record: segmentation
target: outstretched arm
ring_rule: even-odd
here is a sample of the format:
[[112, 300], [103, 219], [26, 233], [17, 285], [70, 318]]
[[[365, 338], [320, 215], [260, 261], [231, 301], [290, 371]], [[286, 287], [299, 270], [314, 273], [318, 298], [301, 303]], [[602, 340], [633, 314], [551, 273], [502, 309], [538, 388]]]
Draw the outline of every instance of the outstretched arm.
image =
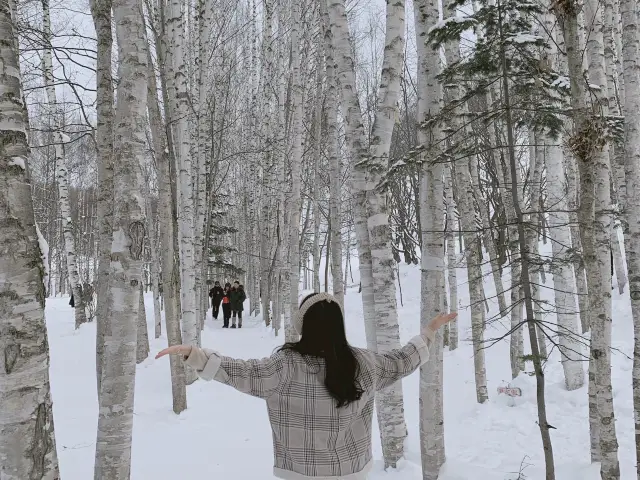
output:
[[158, 353], [156, 359], [169, 354], [181, 355], [186, 364], [195, 369], [200, 377], [205, 380], [214, 380], [229, 385], [242, 392], [260, 398], [266, 399], [275, 393], [281, 384], [284, 374], [286, 358], [284, 352], [278, 352], [269, 357], [258, 360], [242, 360], [223, 356], [212, 350], [186, 345], [180, 345], [167, 348]]
[[385, 353], [374, 353], [375, 361], [376, 390], [381, 390], [391, 385], [402, 378], [412, 373], [419, 367], [427, 361], [429, 357], [429, 349], [434, 341], [435, 333], [441, 326], [457, 317], [456, 313], [445, 315], [439, 315], [433, 319], [427, 327], [423, 330], [421, 334], [410, 340], [404, 347]]

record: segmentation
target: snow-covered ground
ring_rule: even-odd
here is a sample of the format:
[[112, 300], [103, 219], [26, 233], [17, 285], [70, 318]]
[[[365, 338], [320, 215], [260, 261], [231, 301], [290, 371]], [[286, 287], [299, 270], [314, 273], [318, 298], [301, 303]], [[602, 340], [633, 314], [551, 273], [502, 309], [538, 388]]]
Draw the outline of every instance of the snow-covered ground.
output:
[[[153, 361], [153, 355], [167, 344], [164, 336], [151, 342], [151, 356], [137, 368], [132, 473], [133, 480], [206, 479], [235, 480], [272, 480], [271, 434], [263, 401], [239, 393], [224, 385], [199, 381], [188, 388], [188, 410], [179, 416], [172, 413], [169, 368], [167, 359]], [[490, 399], [484, 406], [476, 404], [468, 308], [460, 308], [460, 348], [452, 352], [445, 351], [444, 367], [445, 429], [447, 462], [442, 471], [441, 480], [516, 480], [521, 467], [526, 480], [543, 480], [544, 467], [535, 402], [535, 377], [524, 374], [511, 384], [522, 389], [523, 395], [513, 403], [495, 391], [510, 380], [509, 347], [504, 341], [485, 351]], [[51, 377], [57, 445], [62, 479], [67, 480], [92, 479], [97, 419], [97, 401], [95, 383], [95, 325], [87, 325], [75, 332], [73, 315], [67, 299], [50, 299], [47, 303], [47, 321], [51, 351]], [[589, 462], [588, 415], [586, 386], [579, 391], [567, 392], [564, 387], [558, 353], [554, 352], [546, 368], [548, 421], [556, 428], [551, 431], [558, 480], [599, 480], [598, 467]], [[628, 297], [614, 294], [613, 348], [613, 388], [622, 473], [621, 480], [634, 480], [635, 472], [631, 379], [633, 331]], [[248, 358], [267, 356], [283, 341], [263, 325], [260, 318], [246, 319], [241, 330], [221, 329], [221, 321], [213, 322], [209, 316], [203, 336], [203, 345], [233, 356]], [[409, 435], [405, 461], [397, 472], [384, 472], [374, 415], [374, 456], [377, 460], [371, 480], [421, 480], [418, 407], [418, 373], [404, 380], [405, 409]], [[400, 265], [403, 306], [399, 308], [402, 341], [418, 333], [420, 272], [417, 267]], [[361, 299], [355, 286], [346, 295], [346, 320], [349, 339], [355, 346], [365, 346]], [[458, 269], [460, 305], [468, 305], [464, 270]], [[147, 296], [146, 303], [150, 334], [153, 338], [153, 301]], [[487, 336], [498, 336], [505, 330], [499, 323], [487, 328]], [[487, 277], [487, 296], [494, 290]], [[551, 301], [551, 291], [544, 294]], [[525, 331], [525, 349], [528, 341]]]

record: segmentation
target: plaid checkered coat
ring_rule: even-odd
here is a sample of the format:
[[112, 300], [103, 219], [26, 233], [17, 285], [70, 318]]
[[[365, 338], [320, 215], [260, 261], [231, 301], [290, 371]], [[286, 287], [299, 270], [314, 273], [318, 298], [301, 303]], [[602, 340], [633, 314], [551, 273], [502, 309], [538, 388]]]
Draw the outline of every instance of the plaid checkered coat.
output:
[[402, 348], [381, 355], [364, 349], [353, 348], [360, 365], [359, 383], [364, 392], [361, 399], [339, 409], [324, 385], [324, 361], [301, 357], [297, 352], [287, 350], [275, 353], [270, 357], [259, 360], [241, 360], [223, 356], [213, 351], [195, 347], [185, 362], [198, 371], [200, 377], [206, 380], [215, 380], [231, 386], [240, 391], [265, 400], [273, 434], [274, 454], [274, 476], [287, 480], [365, 480], [372, 463], [371, 444], [371, 428], [375, 392], [381, 390], [413, 372], [428, 359], [428, 346], [433, 339], [433, 331], [427, 337], [417, 336]]

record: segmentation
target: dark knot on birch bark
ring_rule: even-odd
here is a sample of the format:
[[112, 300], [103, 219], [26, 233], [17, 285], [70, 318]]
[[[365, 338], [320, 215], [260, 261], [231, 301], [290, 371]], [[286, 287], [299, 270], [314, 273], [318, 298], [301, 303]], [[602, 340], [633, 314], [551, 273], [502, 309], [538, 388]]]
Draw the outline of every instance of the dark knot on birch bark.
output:
[[132, 259], [137, 260], [141, 259], [144, 246], [144, 240], [146, 232], [145, 225], [139, 221], [135, 221], [129, 224], [129, 234], [131, 243], [129, 248], [131, 257]]

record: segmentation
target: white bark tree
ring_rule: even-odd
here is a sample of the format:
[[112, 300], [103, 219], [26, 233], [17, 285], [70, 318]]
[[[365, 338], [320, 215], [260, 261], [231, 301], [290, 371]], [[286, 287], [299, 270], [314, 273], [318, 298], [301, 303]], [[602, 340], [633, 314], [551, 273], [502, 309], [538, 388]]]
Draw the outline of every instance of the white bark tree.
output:
[[[338, 110], [338, 100], [339, 96], [334, 55], [334, 50], [328, 25], [324, 25], [325, 42], [324, 46], [326, 77], [326, 86], [327, 144], [327, 153], [329, 165], [330, 186], [329, 209], [331, 228], [331, 266], [334, 296], [344, 305], [344, 290], [342, 274], [342, 241], [340, 227], [342, 223], [341, 218], [341, 180], [342, 176], [339, 152], [339, 131], [337, 114]], [[321, 5], [322, 13], [326, 9], [326, 5]], [[326, 18], [321, 19], [326, 24]], [[314, 280], [316, 275], [314, 271]]]
[[611, 297], [610, 274], [610, 246], [611, 232], [609, 175], [610, 171], [608, 145], [601, 138], [603, 134], [602, 117], [607, 115], [606, 79], [604, 68], [602, 21], [596, 1], [587, 1], [585, 5], [585, 15], [589, 20], [589, 34], [586, 48], [589, 65], [589, 84], [598, 86], [592, 90], [593, 106], [586, 105], [586, 86], [583, 80], [583, 60], [580, 40], [578, 11], [570, 4], [553, 6], [563, 31], [571, 89], [571, 102], [574, 133], [569, 142], [578, 165], [580, 177], [580, 232], [588, 287], [590, 328], [592, 332], [589, 371], [589, 413], [592, 461], [601, 461], [601, 477], [606, 480], [619, 478], [619, 468], [611, 388], [610, 367]]
[[[565, 385], [569, 391], [581, 388], [584, 384], [583, 356], [581, 342], [579, 338], [575, 280], [572, 267], [571, 235], [566, 192], [568, 190], [566, 186], [562, 147], [564, 139], [560, 133], [556, 139], [548, 134], [543, 136], [544, 144], [537, 147], [543, 149], [544, 154], [541, 158], [545, 161], [546, 171], [547, 199], [549, 228], [548, 233], [551, 244], [553, 257], [555, 261], [551, 268], [553, 274], [555, 305], [558, 328], [558, 340], [565, 380]], [[546, 52], [545, 62], [551, 67], [555, 67], [555, 58], [557, 54], [556, 44], [552, 41], [550, 50]], [[553, 29], [552, 15], [547, 15], [544, 22], [551, 33]]]
[[140, 4], [134, 0], [115, 0], [113, 7], [119, 56], [117, 102], [114, 130], [114, 194], [115, 198], [110, 280], [110, 287], [112, 298], [110, 327], [105, 336], [105, 350], [99, 410], [94, 479], [99, 480], [107, 478], [115, 480], [128, 480], [130, 476], [134, 397], [136, 365], [137, 325], [145, 229], [145, 206], [140, 194], [142, 190], [142, 176], [141, 167], [144, 157], [147, 98], [147, 44]]
[[[460, 230], [458, 229], [453, 192], [454, 188], [452, 171], [454, 166], [449, 163], [444, 167], [444, 180], [446, 192], [446, 219], [447, 217], [446, 234], [447, 267], [449, 296], [448, 307], [450, 312], [457, 312], [458, 308], [458, 296], [457, 273], [458, 259], [456, 252], [455, 232]], [[455, 350], [458, 346], [458, 320], [456, 318], [448, 324], [448, 335], [445, 336], [445, 342], [448, 342], [449, 350]]]
[[58, 185], [58, 198], [63, 232], [68, 278], [74, 300], [75, 325], [77, 329], [87, 321], [82, 292], [82, 286], [77, 266], [74, 233], [74, 227], [71, 215], [71, 209], [69, 197], [69, 176], [64, 154], [64, 144], [68, 139], [67, 135], [62, 132], [60, 124], [62, 120], [58, 107], [53, 73], [52, 52], [52, 38], [49, 0], [42, 0], [43, 16], [43, 35], [44, 39], [43, 62], [43, 75], [53, 139], [54, 146], [56, 173], [56, 178]]
[[109, 280], [112, 231], [113, 199], [113, 117], [114, 111], [112, 71], [111, 73], [113, 39], [112, 34], [112, 0], [93, 0], [90, 4], [97, 37], [96, 80], [96, 103], [97, 115], [96, 138], [98, 153], [98, 191], [97, 212], [99, 227], [99, 256], [97, 286], [96, 330], [96, 374], [98, 395], [101, 390], [102, 369], [104, 348], [104, 335], [109, 323]]
[[[480, 238], [476, 233], [475, 210], [473, 204], [473, 184], [469, 167], [469, 160], [466, 156], [455, 161], [455, 182], [457, 197], [457, 205], [460, 216], [460, 228], [463, 237], [468, 280], [467, 282], [471, 313], [472, 337], [474, 353], [474, 364], [476, 395], [478, 403], [483, 403], [488, 400], [488, 396], [484, 347], [484, 307], [483, 276], [481, 268], [482, 259], [479, 246]], [[445, 43], [445, 53], [448, 64], [454, 64], [460, 61], [460, 45], [458, 39]], [[453, 130], [464, 135], [464, 127], [462, 123], [462, 116], [466, 108], [464, 104], [452, 110], [452, 120]], [[456, 85], [447, 85], [452, 99], [460, 98], [462, 93], [460, 88]]]
[[[590, 376], [594, 375], [600, 453], [601, 475], [604, 480], [616, 480], [620, 478], [620, 474], [611, 382], [611, 281], [610, 264], [612, 224], [610, 182], [611, 167], [610, 162], [610, 145], [606, 142], [591, 158], [578, 156], [581, 182], [581, 200], [580, 207], [583, 216], [581, 224], [591, 313], [591, 333]], [[599, 1], [589, 0], [585, 4], [585, 16], [589, 31], [586, 44], [586, 56], [589, 64], [588, 75], [590, 84], [599, 86], [591, 92], [594, 96], [592, 125], [602, 121], [608, 114], [607, 85], [604, 54], [603, 21]]]
[[23, 97], [18, 51], [17, 15], [14, 3], [9, 0], [0, 0], [0, 78], [1, 97], [0, 106], [0, 205], [0, 265], [0, 366], [0, 467], [3, 480], [55, 480], [60, 479], [57, 460], [49, 379], [49, 352], [44, 314], [45, 295], [43, 255], [47, 246], [35, 223], [30, 179], [27, 168], [28, 147], [27, 138], [27, 112]]
[[637, 4], [631, 0], [620, 0], [620, 11], [622, 22], [622, 52], [624, 87], [624, 102], [623, 112], [625, 120], [625, 177], [626, 185], [625, 212], [628, 229], [626, 258], [629, 274], [629, 286], [632, 312], [634, 324], [634, 355], [632, 375], [636, 454], [638, 479], [640, 479], [640, 83], [640, 65], [638, 61], [640, 53], [640, 35], [637, 12]]
[[[427, 147], [427, 154], [423, 154], [420, 183], [421, 245], [421, 327], [425, 328], [433, 317], [444, 312], [446, 301], [445, 278], [444, 186], [443, 180], [444, 166], [441, 153], [442, 135], [438, 122], [432, 121], [441, 111], [442, 87], [437, 78], [440, 71], [440, 52], [428, 43], [428, 32], [439, 20], [438, 0], [415, 0], [414, 5], [415, 26], [418, 57], [418, 142]], [[445, 460], [443, 397], [443, 332], [438, 330], [431, 350], [429, 361], [420, 368], [420, 429], [423, 480], [437, 480], [440, 469]], [[455, 303], [451, 310], [457, 309]]]
[[[178, 297], [179, 273], [176, 265], [173, 247], [175, 242], [170, 173], [170, 157], [169, 152], [166, 148], [166, 140], [157, 95], [157, 84], [150, 51], [148, 51], [148, 83], [147, 87], [148, 113], [153, 145], [158, 172], [159, 195], [158, 209], [160, 237], [161, 237], [162, 287], [164, 301], [165, 327], [169, 346], [181, 344], [180, 315], [178, 304]], [[173, 412], [178, 414], [187, 408], [185, 372], [183, 362], [179, 359], [172, 356], [170, 362], [173, 404]], [[160, 56], [163, 50], [158, 50]]]
[[[291, 214], [289, 228], [290, 234], [290, 300], [291, 317], [297, 312], [299, 300], [300, 264], [300, 251], [299, 247], [300, 231], [301, 187], [302, 140], [304, 87], [300, 71], [300, 51], [301, 47], [300, 34], [302, 23], [301, 17], [302, 1], [291, 1], [292, 16], [291, 39], [291, 71], [292, 75], [291, 84], [291, 93], [293, 108], [292, 129], [293, 144], [291, 154], [291, 181], [292, 189], [289, 201], [291, 210]], [[294, 341], [298, 337], [292, 325], [289, 321], [285, 326], [285, 341]]]
[[[368, 347], [383, 352], [399, 347], [399, 333], [397, 313], [394, 262], [390, 246], [391, 239], [384, 191], [380, 191], [379, 184], [386, 169], [392, 130], [396, 115], [400, 73], [403, 66], [404, 40], [404, 1], [387, 3], [386, 44], [379, 95], [379, 109], [376, 113], [370, 149], [368, 149], [356, 87], [354, 63], [346, 14], [344, 0], [328, 0], [327, 5], [337, 62], [338, 78], [341, 86], [343, 114], [346, 118], [346, 133], [349, 152], [354, 163], [352, 174], [356, 231], [359, 255], [363, 305]], [[385, 465], [394, 467], [403, 455], [403, 443], [407, 433], [403, 413], [402, 386], [398, 383], [378, 395], [378, 416], [381, 432]]]
[[[188, 123], [190, 110], [189, 103], [187, 53], [186, 23], [183, 17], [182, 0], [171, 0], [168, 4], [166, 24], [170, 41], [167, 51], [171, 53], [165, 60], [169, 64], [168, 81], [168, 95], [170, 103], [171, 129], [176, 166], [179, 176], [177, 200], [178, 204], [178, 241], [180, 248], [181, 296], [180, 300], [182, 321], [182, 340], [184, 344], [194, 345], [198, 344], [198, 328], [196, 315], [194, 230], [195, 221], [191, 150], [191, 137]], [[192, 369], [186, 368], [187, 383], [193, 383], [197, 377]]]

